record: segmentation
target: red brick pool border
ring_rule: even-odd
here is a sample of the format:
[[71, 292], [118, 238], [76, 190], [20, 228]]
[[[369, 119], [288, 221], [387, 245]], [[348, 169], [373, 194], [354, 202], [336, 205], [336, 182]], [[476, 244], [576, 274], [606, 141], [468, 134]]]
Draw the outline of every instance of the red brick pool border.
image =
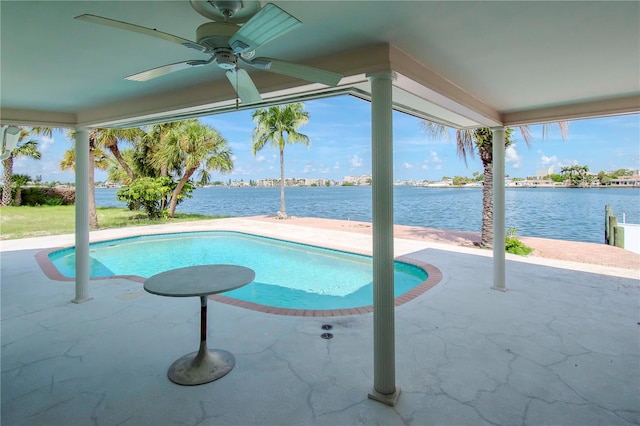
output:
[[[209, 296], [209, 299], [222, 303], [260, 312], [278, 315], [293, 316], [320, 317], [342, 316], [364, 314], [373, 312], [373, 305], [343, 309], [321, 310], [282, 308], [269, 306], [241, 300], [219, 294]], [[395, 298], [394, 305], [399, 306], [416, 298], [435, 286], [442, 280], [442, 272], [433, 265], [404, 256], [399, 256], [396, 260], [419, 267], [427, 272], [428, 278], [417, 286], [405, 293]], [[74, 279], [62, 275], [48, 257], [49, 253], [62, 249], [62, 247], [40, 250], [35, 256], [37, 262], [44, 273], [49, 279], [59, 281], [75, 281]], [[121, 275], [117, 276], [90, 279], [93, 281], [117, 279], [124, 279], [144, 283], [145, 278], [133, 275]]]
[[[278, 315], [293, 316], [320, 317], [342, 316], [364, 314], [373, 312], [373, 305], [343, 309], [321, 310], [281, 308], [263, 305], [237, 299], [221, 295], [211, 295], [210, 299], [223, 303], [243, 308], [266, 313]], [[397, 307], [412, 300], [421, 295], [442, 281], [442, 272], [434, 266], [405, 256], [402, 256], [395, 259], [399, 261], [417, 266], [426, 271], [428, 275], [427, 279], [409, 291], [395, 298], [394, 305]]]

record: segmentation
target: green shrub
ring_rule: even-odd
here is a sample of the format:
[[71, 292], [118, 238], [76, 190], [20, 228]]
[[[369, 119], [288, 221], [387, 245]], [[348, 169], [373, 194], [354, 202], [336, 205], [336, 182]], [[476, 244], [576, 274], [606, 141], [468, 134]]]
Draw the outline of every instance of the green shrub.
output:
[[174, 184], [171, 178], [167, 177], [151, 178], [153, 177], [143, 177], [135, 180], [128, 186], [120, 188], [116, 193], [118, 200], [126, 202], [131, 209], [134, 206], [142, 206], [147, 214], [148, 218], [158, 218], [162, 217], [162, 200], [167, 198], [171, 195]]
[[527, 246], [519, 240], [516, 236], [516, 228], [513, 227], [508, 229], [507, 234], [505, 238], [505, 252], [523, 256], [529, 255], [534, 249], [528, 246]]
[[46, 194], [44, 188], [40, 187], [30, 187], [26, 188], [22, 188], [21, 193], [21, 205], [36, 206], [43, 205], [45, 204]]
[[39, 206], [46, 205], [50, 206], [65, 205], [70, 205], [74, 204], [75, 198], [75, 188], [55, 188], [40, 186], [36, 187], [25, 187], [20, 189], [20, 204], [26, 206]]
[[63, 205], [63, 199], [58, 197], [45, 197], [44, 201], [44, 205], [51, 206], [59, 206]]

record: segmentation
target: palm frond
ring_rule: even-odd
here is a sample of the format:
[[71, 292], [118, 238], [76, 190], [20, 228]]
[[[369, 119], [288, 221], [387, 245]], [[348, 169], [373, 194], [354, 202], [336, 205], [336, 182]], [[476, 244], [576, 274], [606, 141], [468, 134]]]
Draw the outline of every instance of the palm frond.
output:
[[457, 152], [458, 156], [464, 160], [466, 166], [468, 166], [467, 158], [469, 157], [473, 158], [475, 153], [474, 148], [474, 141], [475, 139], [473, 130], [469, 129], [459, 129], [456, 133], [456, 144]]
[[451, 140], [451, 136], [446, 126], [442, 124], [430, 121], [425, 119], [421, 121], [420, 126], [423, 131], [432, 139], [436, 140], [438, 139], [442, 139], [448, 142], [452, 141]]
[[[532, 136], [530, 127], [526, 125], [521, 125], [523, 126], [518, 126], [518, 130], [519, 130], [527, 146], [529, 147], [531, 146]], [[542, 130], [543, 134], [543, 138], [545, 138], [546, 130], [546, 126], [543, 126]]]

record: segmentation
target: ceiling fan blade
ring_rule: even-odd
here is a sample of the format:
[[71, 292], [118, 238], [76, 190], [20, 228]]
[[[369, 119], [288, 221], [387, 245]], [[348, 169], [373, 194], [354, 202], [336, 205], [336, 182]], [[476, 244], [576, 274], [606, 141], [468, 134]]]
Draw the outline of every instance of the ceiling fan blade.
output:
[[337, 86], [343, 76], [341, 74], [305, 65], [271, 58], [267, 58], [261, 57], [245, 62], [258, 68], [275, 73], [281, 74], [308, 81], [320, 83], [329, 86]]
[[260, 46], [285, 33], [302, 25], [302, 22], [273, 4], [268, 3], [232, 36], [229, 43], [235, 53], [241, 53], [254, 50]]
[[245, 104], [256, 103], [262, 101], [261, 95], [247, 72], [242, 69], [237, 68], [226, 71], [227, 77], [234, 88], [240, 99]]
[[147, 81], [170, 73], [193, 67], [199, 65], [203, 65], [210, 62], [204, 61], [185, 61], [166, 65], [148, 70], [132, 75], [125, 77], [125, 79], [133, 81]]
[[204, 52], [207, 48], [187, 39], [182, 38], [174, 35], [153, 29], [108, 18], [90, 14], [84, 14], [75, 17], [75, 19], [107, 26], [138, 33], [162, 39]]

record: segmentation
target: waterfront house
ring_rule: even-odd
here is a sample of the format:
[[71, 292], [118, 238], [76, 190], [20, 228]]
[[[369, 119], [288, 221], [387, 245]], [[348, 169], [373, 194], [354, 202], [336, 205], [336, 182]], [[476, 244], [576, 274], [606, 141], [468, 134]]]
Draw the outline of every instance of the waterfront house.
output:
[[637, 175], [633, 176], [624, 176], [613, 179], [609, 182], [611, 186], [626, 187], [640, 187], [640, 176]]

